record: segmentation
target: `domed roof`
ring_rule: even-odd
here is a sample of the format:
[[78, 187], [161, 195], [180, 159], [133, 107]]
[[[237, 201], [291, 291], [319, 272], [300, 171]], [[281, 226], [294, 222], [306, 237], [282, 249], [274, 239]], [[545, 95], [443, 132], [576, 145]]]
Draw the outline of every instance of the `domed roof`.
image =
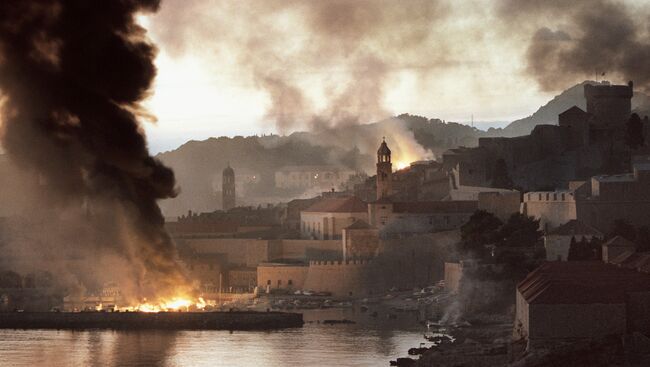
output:
[[377, 152], [378, 155], [389, 155], [391, 154], [391, 150], [388, 147], [385, 141], [385, 138], [384, 138]]
[[223, 171], [223, 174], [226, 175], [234, 175], [234, 170], [230, 167], [229, 162], [227, 166]]

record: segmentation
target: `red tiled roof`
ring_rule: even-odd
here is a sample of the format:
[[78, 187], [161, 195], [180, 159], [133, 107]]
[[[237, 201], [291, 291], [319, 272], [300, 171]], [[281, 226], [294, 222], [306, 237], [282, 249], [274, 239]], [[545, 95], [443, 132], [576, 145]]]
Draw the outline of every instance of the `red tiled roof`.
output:
[[356, 197], [352, 196], [353, 197], [341, 198], [333, 198], [321, 199], [303, 211], [305, 212], [315, 212], [338, 213], [352, 213], [367, 212], [367, 204]]
[[478, 201], [424, 201], [422, 202], [397, 202], [393, 204], [393, 212], [398, 213], [474, 213], [478, 208]]
[[[568, 222], [549, 232], [550, 235], [573, 236], [592, 236], [601, 237], [604, 235], [599, 231], [593, 227], [579, 220], [569, 220]], [[578, 240], [580, 238], [575, 238]]]
[[627, 293], [643, 291], [650, 292], [650, 275], [641, 273], [630, 269], [622, 268], [596, 261], [589, 261], [585, 262], [546, 262], [528, 275], [518, 286], [518, 290], [529, 304], [590, 304], [594, 303], [609, 304], [625, 304], [625, 297]]

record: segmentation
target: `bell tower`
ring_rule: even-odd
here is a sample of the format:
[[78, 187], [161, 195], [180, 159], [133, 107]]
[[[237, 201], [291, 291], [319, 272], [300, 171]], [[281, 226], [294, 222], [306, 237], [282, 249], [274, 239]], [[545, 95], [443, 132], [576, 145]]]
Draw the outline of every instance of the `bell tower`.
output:
[[222, 210], [227, 211], [235, 207], [236, 194], [235, 193], [235, 175], [233, 170], [228, 163], [228, 166], [223, 170], [222, 175]]
[[377, 153], [377, 165], [376, 163], [377, 171], [376, 181], [377, 195], [377, 200], [389, 197], [392, 193], [392, 173], [391, 152], [386, 143], [384, 137]]

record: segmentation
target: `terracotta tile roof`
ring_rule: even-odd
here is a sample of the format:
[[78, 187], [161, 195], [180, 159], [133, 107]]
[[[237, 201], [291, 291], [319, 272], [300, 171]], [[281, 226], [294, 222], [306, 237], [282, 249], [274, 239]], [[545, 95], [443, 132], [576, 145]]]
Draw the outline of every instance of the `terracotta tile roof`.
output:
[[596, 261], [588, 261], [584, 262], [546, 262], [531, 273], [518, 285], [517, 289], [529, 304], [590, 304], [594, 303], [609, 304], [624, 304], [626, 295], [631, 292], [650, 291], [650, 275], [641, 273], [630, 269], [622, 268]]
[[478, 201], [424, 201], [422, 202], [397, 202], [393, 203], [393, 212], [398, 213], [474, 213], [478, 208]]
[[603, 233], [599, 231], [595, 228], [579, 220], [571, 220], [555, 229], [549, 232], [549, 235], [572, 236], [577, 236], [576, 239], [579, 240], [578, 236], [591, 236], [602, 237]]
[[367, 204], [356, 197], [352, 196], [353, 197], [341, 198], [333, 198], [321, 199], [303, 211], [306, 212], [314, 212], [337, 213], [355, 213], [366, 212], [368, 211]]

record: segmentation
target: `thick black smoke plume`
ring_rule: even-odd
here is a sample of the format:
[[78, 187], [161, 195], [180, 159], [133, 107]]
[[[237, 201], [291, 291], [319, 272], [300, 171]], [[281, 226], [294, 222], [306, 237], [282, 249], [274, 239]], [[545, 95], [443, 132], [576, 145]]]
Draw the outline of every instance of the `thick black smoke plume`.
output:
[[[44, 189], [60, 208], [86, 204], [102, 216], [101, 225], [89, 246], [97, 246], [100, 255], [107, 246], [130, 266], [127, 270], [134, 282], [131, 296], [153, 295], [167, 297], [185, 285], [185, 278], [177, 264], [175, 248], [164, 228], [164, 220], [156, 200], [175, 196], [175, 181], [173, 172], [149, 155], [145, 139], [135, 117], [144, 113], [139, 104], [148, 91], [156, 70], [152, 63], [157, 49], [145, 38], [145, 30], [134, 21], [137, 12], [158, 10], [159, 0], [121, 0], [99, 1], [77, 0], [2, 0], [0, 4], [0, 89], [5, 98], [2, 110], [2, 145], [17, 165], [38, 173]], [[125, 269], [111, 269], [117, 274]]]
[[595, 78], [613, 78], [624, 81], [633, 80], [636, 86], [650, 92], [650, 29], [647, 24], [650, 8], [647, 4], [608, 0], [550, 0], [546, 1], [528, 0], [504, 0], [499, 5], [499, 14], [516, 27], [541, 20], [546, 20], [547, 25], [540, 27], [534, 34], [526, 51], [527, 72], [537, 80], [541, 88], [548, 91], [560, 90], [577, 81]]

